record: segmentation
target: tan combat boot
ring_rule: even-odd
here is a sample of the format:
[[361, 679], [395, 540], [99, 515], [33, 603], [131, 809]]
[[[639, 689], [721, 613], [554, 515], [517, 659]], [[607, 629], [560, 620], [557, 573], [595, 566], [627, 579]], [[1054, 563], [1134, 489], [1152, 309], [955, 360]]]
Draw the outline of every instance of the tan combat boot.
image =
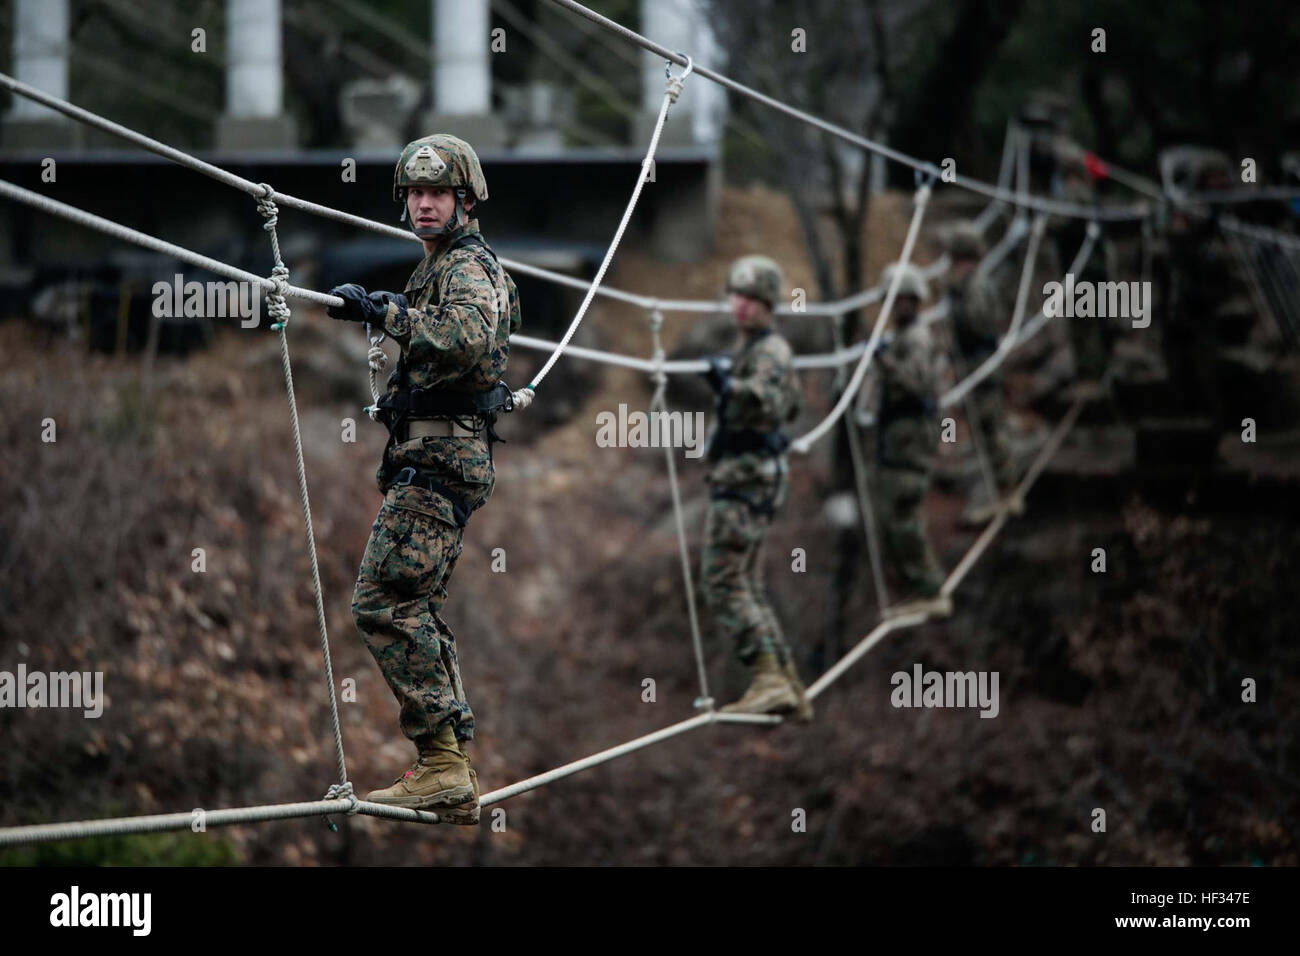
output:
[[739, 700], [720, 709], [724, 713], [741, 713], [764, 714], [786, 713], [795, 710], [798, 705], [798, 697], [774, 655], [766, 653], [757, 656], [752, 665], [752, 678], [751, 685]]
[[420, 739], [420, 755], [416, 763], [389, 787], [368, 793], [364, 799], [371, 802], [414, 809], [426, 809], [457, 808], [474, 800], [474, 792], [467, 762], [460, 750], [451, 724], [446, 724], [432, 737]]
[[797, 667], [792, 659], [786, 662], [784, 666], [784, 672], [797, 698], [797, 703], [794, 713], [796, 719], [801, 722], [810, 722], [813, 717], [813, 708], [811, 702], [806, 695], [806, 688], [799, 677]]
[[480, 817], [479, 797], [480, 793], [476, 773], [473, 767], [465, 745], [466, 741], [458, 741], [458, 748], [467, 766], [473, 792], [472, 800], [450, 808], [439, 811], [440, 819], [444, 822], [457, 825], [475, 825], [479, 823]]

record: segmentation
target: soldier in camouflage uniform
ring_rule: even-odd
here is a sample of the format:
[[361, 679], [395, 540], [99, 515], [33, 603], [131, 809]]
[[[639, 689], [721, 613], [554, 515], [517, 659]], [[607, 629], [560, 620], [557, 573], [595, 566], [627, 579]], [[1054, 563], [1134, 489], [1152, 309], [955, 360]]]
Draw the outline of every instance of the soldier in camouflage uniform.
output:
[[777, 618], [763, 591], [762, 558], [764, 541], [775, 512], [784, 502], [788, 485], [787, 439], [779, 429], [796, 418], [803, 402], [793, 367], [791, 346], [774, 329], [772, 309], [782, 294], [782, 277], [777, 263], [764, 256], [745, 256], [731, 265], [727, 283], [732, 313], [743, 338], [738, 352], [730, 361], [713, 357], [706, 377], [717, 394], [718, 417], [710, 444], [710, 495], [702, 573], [703, 593], [719, 628], [731, 641], [738, 659], [751, 670], [751, 685], [739, 700], [721, 709], [727, 712], [762, 713], [794, 712], [799, 719], [808, 720], [813, 714]]
[[[995, 283], [978, 268], [985, 251], [983, 238], [972, 222], [957, 223], [947, 237], [946, 246], [951, 262], [948, 272], [946, 292], [954, 346], [968, 374], [983, 364], [997, 349], [1009, 323], [1009, 315]], [[1001, 504], [1018, 514], [1024, 507], [1014, 492], [1016, 477], [1006, 425], [1001, 367], [984, 378], [968, 395], [967, 402], [970, 424], [988, 457], [997, 489], [998, 500], [972, 504], [965, 516], [968, 521], [980, 523], [989, 519]]]
[[[1183, 399], [1183, 408], [1191, 414], [1211, 419], [1217, 426], [1224, 423], [1217, 365], [1220, 342], [1217, 320], [1230, 301], [1245, 295], [1244, 281], [1238, 270], [1230, 248], [1210, 216], [1197, 215], [1176, 206], [1170, 211], [1167, 230], [1168, 283], [1162, 342], [1168, 373]], [[1169, 150], [1161, 158], [1166, 187], [1173, 195], [1229, 189], [1232, 184], [1232, 169], [1228, 156], [1216, 150], [1182, 147]]]
[[393, 196], [426, 252], [403, 293], [373, 292], [351, 283], [331, 290], [345, 305], [328, 309], [332, 317], [377, 325], [400, 345], [400, 360], [378, 405], [390, 435], [376, 479], [385, 499], [372, 527], [354, 593], [353, 614], [359, 631], [400, 705], [400, 730], [417, 745], [418, 759], [391, 787], [366, 794], [366, 801], [437, 811], [447, 823], [478, 823], [478, 784], [464, 745], [474, 735], [474, 719], [461, 681], [454, 634], [440, 615], [469, 515], [484, 504], [493, 490], [492, 424], [501, 408], [508, 408], [508, 389], [501, 382], [509, 353], [509, 336], [521, 326], [517, 289], [467, 213], [488, 195], [478, 158], [467, 142], [443, 133], [410, 142], [403, 150], [395, 170]]
[[[1093, 317], [1065, 318], [1073, 354], [1076, 380], [1069, 389], [1072, 398], [1096, 399], [1101, 395], [1100, 385], [1117, 335], [1117, 317]], [[1096, 188], [1082, 148], [1061, 136], [1056, 143], [1057, 162], [1052, 194], [1063, 201], [1089, 206], [1097, 204]], [[1088, 221], [1078, 217], [1053, 217], [1049, 231], [1056, 247], [1057, 259], [1062, 272], [1069, 266], [1086, 237]], [[1099, 240], [1075, 281], [1092, 283], [1095, 287], [1108, 280], [1106, 244]]]
[[[887, 617], [919, 612], [940, 616], [951, 614], [951, 600], [939, 592], [944, 579], [926, 535], [923, 504], [932, 473], [939, 440], [937, 394], [940, 370], [938, 350], [928, 329], [917, 320], [921, 303], [928, 295], [925, 279], [915, 267], [908, 265], [904, 267], [892, 313], [895, 331], [874, 357], [882, 390], [877, 418], [877, 486], [885, 551], [906, 589], [903, 599], [883, 613]], [[886, 286], [892, 282], [897, 263], [888, 266], [881, 279]]]

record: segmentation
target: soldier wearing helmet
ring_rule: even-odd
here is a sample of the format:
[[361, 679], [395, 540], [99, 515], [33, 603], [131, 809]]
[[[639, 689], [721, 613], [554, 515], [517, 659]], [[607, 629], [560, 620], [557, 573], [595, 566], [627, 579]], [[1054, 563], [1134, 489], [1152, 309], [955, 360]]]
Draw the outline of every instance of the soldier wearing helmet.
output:
[[1164, 188], [1174, 199], [1167, 226], [1167, 254], [1168, 286], [1161, 332], [1162, 349], [1171, 382], [1181, 395], [1183, 413], [1222, 426], [1224, 417], [1220, 392], [1219, 353], [1222, 343], [1218, 330], [1219, 317], [1241, 300], [1248, 300], [1248, 286], [1229, 245], [1217, 227], [1208, 206], [1194, 204], [1192, 197], [1232, 187], [1232, 163], [1222, 151], [1193, 146], [1180, 146], [1163, 151], [1159, 160]]
[[[964, 221], [955, 225], [945, 237], [944, 245], [951, 261], [946, 278], [946, 295], [954, 349], [966, 375], [981, 366], [996, 350], [1009, 322], [1009, 314], [996, 283], [979, 266], [986, 250], [982, 235], [972, 222]], [[1002, 376], [1000, 366], [970, 392], [967, 405], [970, 422], [988, 456], [996, 485], [995, 495], [973, 500], [963, 516], [967, 522], [978, 524], [988, 520], [1002, 506], [1017, 512], [1023, 508], [1014, 493], [1015, 475], [1006, 425]], [[984, 494], [981, 484], [975, 496]]]
[[415, 140], [404, 148], [394, 171], [393, 199], [403, 204], [402, 217], [422, 243], [425, 254], [402, 293], [372, 292], [352, 283], [331, 290], [345, 302], [328, 310], [331, 316], [379, 327], [400, 346], [400, 358], [377, 407], [390, 435], [376, 479], [384, 496], [363, 557], [351, 607], [357, 627], [400, 705], [400, 730], [416, 745], [418, 760], [390, 787], [366, 794], [366, 801], [436, 811], [445, 822], [474, 825], [479, 818], [477, 777], [464, 746], [474, 735], [474, 720], [461, 679], [455, 637], [441, 615], [469, 516], [486, 502], [493, 489], [492, 426], [498, 413], [509, 408], [509, 388], [502, 383], [509, 353], [509, 337], [521, 324], [517, 289], [480, 233], [471, 211], [489, 195], [478, 158], [468, 143], [446, 133]]
[[781, 429], [798, 415], [803, 401], [793, 368], [791, 346], [774, 328], [773, 308], [784, 297], [781, 270], [771, 258], [747, 255], [731, 265], [726, 284], [732, 314], [742, 338], [735, 356], [711, 358], [707, 379], [717, 394], [717, 418], [710, 443], [710, 497], [702, 565], [702, 589], [718, 628], [731, 642], [738, 658], [751, 672], [751, 685], [742, 697], [722, 710], [746, 713], [793, 713], [801, 720], [811, 719], [812, 711], [778, 620], [765, 595], [762, 580], [762, 547], [775, 513], [785, 501], [788, 484], [787, 439]]
[[[886, 555], [905, 591], [900, 601], [882, 612], [885, 617], [919, 612], [940, 616], [951, 614], [951, 600], [940, 591], [944, 579], [926, 534], [923, 506], [940, 437], [937, 398], [940, 371], [938, 350], [928, 329], [918, 320], [920, 304], [928, 298], [928, 284], [918, 269], [906, 264], [902, 269], [892, 313], [893, 334], [882, 345], [873, 360], [878, 367], [880, 393], [876, 424], [877, 498]], [[897, 262], [884, 269], [881, 281], [888, 288], [900, 271]]]

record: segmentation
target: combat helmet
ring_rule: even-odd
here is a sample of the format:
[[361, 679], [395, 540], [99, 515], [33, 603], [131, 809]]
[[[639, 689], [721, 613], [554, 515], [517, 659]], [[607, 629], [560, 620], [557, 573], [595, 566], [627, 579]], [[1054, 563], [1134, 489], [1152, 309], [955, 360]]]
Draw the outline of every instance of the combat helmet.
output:
[[395, 166], [393, 186], [393, 200], [403, 204], [402, 221], [406, 220], [405, 190], [410, 186], [445, 187], [454, 189], [457, 198], [452, 219], [439, 228], [414, 230], [420, 238], [432, 238], [457, 228], [465, 222], [462, 200], [468, 195], [478, 202], [488, 199], [488, 190], [479, 160], [473, 148], [463, 140], [450, 134], [438, 133], [412, 141], [404, 147]]
[[1070, 104], [1067, 98], [1054, 90], [1046, 89], [1036, 89], [1030, 93], [1018, 108], [1016, 117], [1020, 124], [1030, 129], [1051, 131], [1060, 130], [1065, 126]]
[[[925, 301], [928, 297], [928, 285], [925, 278], [918, 268], [910, 264], [901, 266], [902, 274], [897, 292], [897, 296], [910, 295], [915, 297], [920, 301]], [[882, 271], [881, 282], [887, 288], [892, 282], [895, 274], [900, 268], [899, 263], [891, 263]]]
[[1281, 159], [1281, 164], [1285, 181], [1289, 184], [1300, 183], [1300, 152], [1293, 152], [1284, 153]]
[[1232, 167], [1227, 155], [1221, 151], [1197, 146], [1184, 145], [1169, 148], [1161, 152], [1159, 159], [1160, 172], [1165, 190], [1175, 195], [1201, 191], [1211, 173], [1220, 173], [1232, 177]]
[[944, 248], [953, 259], [971, 259], [978, 260], [982, 258], [986, 250], [983, 235], [972, 221], [962, 221], [952, 227], [943, 238]]
[[729, 268], [725, 291], [737, 293], [766, 302], [770, 308], [774, 308], [777, 301], [783, 294], [783, 277], [779, 266], [773, 259], [760, 255], [748, 255], [735, 260]]

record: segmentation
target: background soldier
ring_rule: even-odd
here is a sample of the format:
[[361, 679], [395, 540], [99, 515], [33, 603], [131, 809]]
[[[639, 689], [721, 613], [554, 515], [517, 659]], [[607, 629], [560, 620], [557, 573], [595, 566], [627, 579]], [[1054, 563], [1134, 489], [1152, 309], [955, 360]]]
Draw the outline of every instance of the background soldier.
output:
[[706, 377], [717, 394], [717, 419], [709, 448], [711, 497], [707, 519], [702, 579], [705, 602], [712, 608], [718, 628], [731, 639], [739, 660], [751, 670], [751, 685], [739, 700], [721, 709], [728, 712], [775, 713], [794, 711], [801, 720], [811, 719], [812, 711], [778, 621], [766, 597], [762, 580], [762, 546], [776, 510], [783, 504], [788, 488], [787, 437], [779, 430], [798, 415], [803, 401], [793, 369], [791, 346], [775, 331], [772, 309], [782, 294], [782, 274], [773, 259], [748, 255], [732, 264], [727, 283], [732, 314], [741, 332], [742, 342], [732, 362], [713, 357]]
[[332, 317], [377, 324], [400, 345], [401, 356], [378, 407], [390, 435], [376, 479], [386, 498], [372, 527], [354, 593], [353, 614], [362, 637], [401, 706], [400, 730], [417, 745], [418, 759], [391, 787], [366, 794], [365, 800], [405, 807], [436, 809], [447, 823], [478, 823], [478, 786], [464, 744], [473, 737], [474, 720], [461, 683], [454, 635], [438, 613], [447, 599], [449, 579], [462, 548], [463, 530], [471, 512], [483, 505], [493, 490], [492, 425], [499, 410], [508, 407], [509, 388], [499, 382], [507, 364], [510, 334], [521, 326], [516, 287], [466, 214], [488, 195], [479, 160], [467, 142], [443, 133], [408, 143], [399, 158], [394, 175], [393, 200], [404, 202], [403, 218], [422, 241], [425, 253], [402, 294], [374, 292], [350, 283], [333, 290], [346, 304], [329, 310]]
[[[986, 249], [978, 228], [968, 221], [957, 224], [947, 236], [946, 247], [951, 260], [946, 287], [954, 345], [967, 375], [977, 368], [996, 351], [1009, 322], [1008, 313], [995, 282], [979, 268]], [[968, 522], [981, 523], [992, 517], [998, 507], [1005, 505], [1017, 514], [1023, 512], [1023, 505], [1014, 493], [1016, 476], [1006, 424], [1002, 370], [1000, 366], [969, 393], [966, 406], [970, 425], [988, 458], [996, 487], [996, 494], [991, 499], [983, 483], [977, 486], [976, 498], [963, 516]]]
[[[1096, 399], [1101, 396], [1100, 383], [1109, 360], [1117, 332], [1116, 317], [1074, 317], [1066, 320], [1073, 354], [1076, 380], [1069, 390], [1072, 398]], [[1063, 138], [1057, 138], [1057, 174], [1052, 193], [1063, 201], [1084, 205], [1097, 205], [1097, 191], [1081, 147]], [[1088, 221], [1077, 217], [1053, 217], [1050, 233], [1056, 247], [1058, 261], [1062, 272], [1068, 267], [1085, 239]], [[1108, 280], [1106, 244], [1099, 240], [1075, 281], [1093, 283], [1095, 287]]]
[[[877, 479], [885, 549], [906, 590], [903, 600], [883, 612], [884, 618], [917, 612], [943, 616], [951, 613], [951, 600], [939, 592], [944, 579], [925, 532], [923, 503], [934, 465], [939, 437], [937, 398], [939, 371], [938, 351], [928, 329], [917, 321], [920, 304], [929, 295], [925, 279], [916, 268], [907, 264], [904, 268], [893, 308], [894, 334], [874, 358], [880, 369], [881, 395], [877, 423]], [[890, 264], [881, 277], [886, 286], [891, 283], [898, 264]]]
[[[1161, 340], [1168, 373], [1190, 413], [1210, 419], [1215, 428], [1223, 424], [1217, 363], [1220, 343], [1218, 324], [1221, 311], [1243, 295], [1244, 286], [1231, 251], [1206, 207], [1194, 212], [1175, 205], [1169, 213], [1167, 241], [1169, 288]], [[1232, 186], [1232, 168], [1227, 156], [1219, 151], [1192, 147], [1178, 147], [1162, 155], [1162, 173], [1171, 195], [1224, 190]]]

